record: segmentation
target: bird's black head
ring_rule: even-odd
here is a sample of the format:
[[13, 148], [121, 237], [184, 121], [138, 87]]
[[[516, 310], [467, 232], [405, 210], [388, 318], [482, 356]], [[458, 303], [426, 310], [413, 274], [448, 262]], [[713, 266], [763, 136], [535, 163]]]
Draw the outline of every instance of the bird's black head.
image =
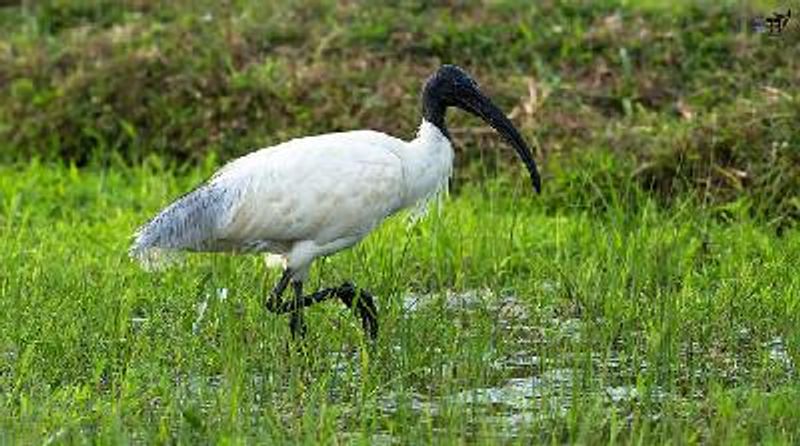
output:
[[424, 119], [439, 128], [442, 133], [449, 138], [449, 134], [444, 121], [447, 108], [452, 106], [460, 108], [482, 119], [502, 135], [515, 150], [529, 171], [534, 188], [539, 192], [541, 187], [540, 177], [534, 160], [528, 147], [518, 131], [501, 110], [487, 97], [481, 92], [477, 83], [469, 74], [459, 67], [452, 65], [444, 65], [431, 76], [426, 83], [423, 90], [423, 115]]
[[458, 106], [459, 98], [467, 93], [480, 90], [477, 82], [473, 79], [462, 68], [452, 65], [444, 65], [427, 80], [423, 90], [423, 115], [425, 119], [438, 127], [443, 133], [449, 137], [444, 121], [447, 106]]

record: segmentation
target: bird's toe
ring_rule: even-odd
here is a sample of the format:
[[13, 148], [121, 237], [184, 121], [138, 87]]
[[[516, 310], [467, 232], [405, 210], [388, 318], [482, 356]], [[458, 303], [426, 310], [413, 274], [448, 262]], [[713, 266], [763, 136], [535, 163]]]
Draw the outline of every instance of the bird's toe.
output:
[[362, 327], [371, 339], [376, 340], [378, 333], [378, 327], [377, 308], [374, 301], [374, 297], [364, 289], [360, 290], [358, 298], [356, 302], [358, 312], [362, 322]]

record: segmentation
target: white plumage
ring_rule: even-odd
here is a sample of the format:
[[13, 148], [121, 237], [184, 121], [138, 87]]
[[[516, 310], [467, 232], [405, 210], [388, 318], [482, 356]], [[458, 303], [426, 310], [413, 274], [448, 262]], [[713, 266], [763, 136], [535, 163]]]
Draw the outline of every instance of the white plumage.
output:
[[294, 279], [303, 280], [313, 259], [351, 246], [361, 240], [385, 218], [432, 196], [446, 184], [452, 170], [453, 151], [449, 140], [433, 124], [423, 121], [415, 139], [408, 142], [375, 131], [353, 131], [300, 138], [254, 152], [226, 164], [205, 184], [178, 200], [138, 230], [131, 251], [132, 256], [148, 264], [169, 250], [250, 252], [266, 252], [279, 255], [283, 264], [294, 271]]

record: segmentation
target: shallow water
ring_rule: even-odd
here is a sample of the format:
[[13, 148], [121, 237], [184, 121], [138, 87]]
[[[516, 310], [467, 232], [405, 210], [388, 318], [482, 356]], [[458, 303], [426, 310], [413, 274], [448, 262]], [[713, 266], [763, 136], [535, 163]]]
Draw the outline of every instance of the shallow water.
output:
[[[562, 366], [570, 363], [569, 358], [562, 358], [558, 362], [541, 358], [537, 353], [543, 342], [580, 342], [583, 322], [578, 318], [552, 319], [536, 326], [530, 321], [528, 307], [513, 295], [498, 295], [489, 290], [473, 290], [461, 293], [447, 292], [442, 295], [409, 294], [404, 299], [403, 310], [408, 313], [420, 311], [430, 305], [441, 304], [444, 309], [467, 312], [488, 310], [494, 315], [498, 329], [515, 333], [511, 342], [514, 351], [492, 360], [491, 368], [508, 378], [493, 386], [466, 389], [450, 394], [429, 397], [414, 392], [400, 396], [390, 394], [380, 400], [380, 409], [387, 414], [397, 412], [400, 400], [405, 402], [405, 409], [435, 417], [445, 409], [455, 406], [468, 408], [470, 413], [479, 417], [481, 425], [490, 425], [503, 436], [514, 437], [526, 427], [540, 420], [564, 417], [571, 407], [577, 379], [581, 379], [574, 368]], [[642, 404], [643, 396], [637, 386], [637, 376], [648, 369], [649, 365], [645, 359], [638, 359], [636, 363], [620, 358], [618, 351], [591, 354], [592, 369], [603, 372], [591, 378], [589, 384], [583, 383], [581, 397], [598, 397], [608, 405], [620, 407]], [[762, 352], [783, 369], [786, 379], [795, 374], [795, 366], [782, 338], [777, 337], [762, 345]], [[670, 395], [662, 386], [650, 384], [647, 397], [648, 402], [659, 404], [671, 398], [701, 399], [706, 396], [695, 391], [687, 395]], [[744, 361], [736, 356], [742, 353], [733, 350], [723, 362], [729, 370], [714, 370], [719, 375], [737, 375], [748, 372], [739, 364]], [[702, 368], [694, 373], [710, 374]], [[655, 413], [650, 415], [657, 419], [661, 414]]]
[[[680, 393], [670, 393], [661, 385], [649, 383], [644, 391], [637, 384], [637, 378], [651, 367], [643, 357], [634, 361], [623, 351], [612, 350], [590, 354], [574, 353], [580, 357], [566, 353], [557, 358], [541, 357], [547, 343], [573, 344], [583, 342], [584, 322], [577, 318], [554, 318], [532, 321], [529, 306], [512, 294], [501, 295], [487, 290], [472, 290], [463, 293], [447, 292], [439, 295], [409, 294], [403, 300], [403, 311], [408, 317], [419, 311], [487, 312], [506, 343], [502, 351], [487, 359], [493, 385], [452, 390], [406, 389], [399, 393], [390, 391], [377, 395], [375, 410], [387, 417], [408, 412], [433, 422], [455, 412], [469, 414], [468, 423], [503, 438], [517, 438], [535, 423], [564, 418], [578, 398], [600, 401], [607, 406], [620, 408], [622, 417], [631, 422], [634, 407], [645, 404], [644, 400], [651, 404], [648, 417], [658, 419], [660, 404], [671, 399], [702, 399], [706, 396], [696, 390]], [[359, 354], [357, 350], [330, 352], [334, 370], [328, 390], [331, 402], [339, 402], [342, 414], [356, 414], [356, 408], [347, 408], [353, 380], [359, 381]], [[740, 351], [730, 351], [716, 363], [686, 369], [695, 375], [686, 379], [705, 379], [713, 373], [734, 383], [748, 372]], [[183, 388], [185, 401], [212, 401], [215, 391], [225, 384], [222, 376], [200, 377], [184, 377], [177, 385]], [[756, 347], [788, 378], [794, 376], [796, 368], [783, 338], [777, 337]], [[368, 441], [374, 444], [394, 444], [398, 441], [387, 431], [379, 431]], [[204, 321], [210, 296], [198, 305], [194, 329]], [[707, 355], [696, 342], [682, 348], [682, 355], [692, 354]], [[264, 376], [253, 376], [251, 384], [256, 389], [263, 388]], [[364, 439], [356, 432], [342, 432], [342, 440]], [[255, 395], [256, 401], [273, 402], [273, 396]], [[218, 301], [225, 301], [226, 294], [224, 288], [216, 292]], [[147, 320], [131, 320], [134, 325], [145, 324]], [[584, 367], [589, 367], [594, 373], [586, 376]]]

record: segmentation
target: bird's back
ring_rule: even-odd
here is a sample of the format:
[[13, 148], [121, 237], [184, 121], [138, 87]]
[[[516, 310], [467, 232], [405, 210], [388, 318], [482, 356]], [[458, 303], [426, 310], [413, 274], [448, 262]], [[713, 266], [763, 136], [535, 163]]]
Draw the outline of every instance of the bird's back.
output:
[[404, 193], [403, 167], [397, 151], [402, 149], [404, 142], [379, 132], [355, 131], [300, 138], [248, 154], [225, 165], [205, 184], [173, 203], [138, 231], [131, 254], [140, 258], [157, 249], [208, 251], [282, 251], [296, 241], [311, 240], [320, 243], [327, 243], [341, 237], [351, 237], [366, 233], [384, 218], [402, 206]]

